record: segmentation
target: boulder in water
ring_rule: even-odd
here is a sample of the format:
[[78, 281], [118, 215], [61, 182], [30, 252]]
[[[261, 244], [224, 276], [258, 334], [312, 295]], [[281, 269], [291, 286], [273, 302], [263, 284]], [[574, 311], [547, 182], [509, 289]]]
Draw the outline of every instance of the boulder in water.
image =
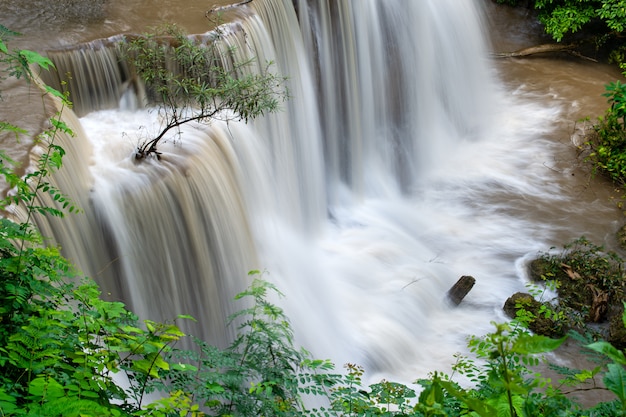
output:
[[503, 309], [506, 314], [512, 318], [518, 318], [518, 312], [523, 311], [523, 315], [528, 322], [528, 328], [533, 332], [537, 334], [555, 338], [562, 337], [565, 333], [566, 329], [564, 328], [563, 324], [551, 319], [544, 314], [542, 310], [544, 303], [537, 301], [532, 295], [527, 293], [517, 292], [506, 300]]
[[473, 287], [475, 283], [475, 279], [471, 276], [461, 276], [460, 278], [447, 293], [448, 297], [454, 305], [459, 305], [464, 298], [469, 292]]

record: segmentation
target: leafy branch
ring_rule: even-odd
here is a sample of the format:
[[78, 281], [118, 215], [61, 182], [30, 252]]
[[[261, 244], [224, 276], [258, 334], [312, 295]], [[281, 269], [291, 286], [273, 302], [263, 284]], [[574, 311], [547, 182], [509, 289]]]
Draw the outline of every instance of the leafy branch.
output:
[[285, 78], [271, 72], [271, 62], [260, 68], [254, 57], [237, 61], [238, 52], [233, 48], [223, 49], [221, 42], [223, 35], [219, 28], [214, 31], [214, 36], [208, 43], [203, 44], [186, 35], [181, 29], [173, 25], [167, 25], [145, 35], [126, 38], [120, 45], [136, 79], [144, 83], [150, 91], [164, 121], [160, 131], [155, 137], [146, 140], [137, 147], [135, 157], [139, 160], [151, 155], [161, 157], [157, 147], [171, 131], [179, 132], [180, 126], [192, 122], [209, 123], [213, 120], [239, 120], [248, 121], [264, 114], [278, 111], [280, 102], [288, 98], [284, 84]]

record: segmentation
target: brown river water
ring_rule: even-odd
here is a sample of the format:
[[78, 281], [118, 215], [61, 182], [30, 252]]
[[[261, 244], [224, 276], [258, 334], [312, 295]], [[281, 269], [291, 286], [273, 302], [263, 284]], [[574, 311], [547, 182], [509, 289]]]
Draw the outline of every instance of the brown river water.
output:
[[[604, 85], [621, 77], [616, 67], [566, 55], [512, 59], [489, 59], [505, 95], [528, 102], [530, 107], [518, 106], [498, 113], [504, 123], [514, 123], [511, 132], [531, 130], [528, 140], [548, 139], [551, 144], [538, 153], [525, 156], [529, 161], [516, 159], [512, 170], [524, 171], [536, 185], [545, 182], [547, 190], [556, 189], [562, 198], [545, 198], [532, 192], [524, 193], [523, 179], [514, 187], [489, 187], [479, 194], [459, 197], [465, 205], [459, 213], [463, 220], [430, 232], [427, 223], [419, 233], [428, 236], [439, 233], [450, 234], [442, 239], [453, 247], [465, 236], [462, 229], [485, 212], [517, 220], [496, 226], [506, 230], [489, 236], [490, 220], [477, 230], [477, 240], [486, 233], [486, 240], [495, 239], [488, 247], [500, 258], [494, 265], [496, 270], [502, 261], [514, 264], [537, 247], [530, 242], [526, 247], [498, 251], [499, 235], [506, 235], [501, 244], [507, 246], [508, 236], [524, 235], [541, 242], [540, 250], [565, 243], [584, 234], [596, 243], [615, 249], [615, 233], [624, 222], [623, 215], [614, 202], [620, 193], [605, 181], [591, 176], [589, 170], [577, 157], [575, 142], [580, 141], [581, 120], [589, 116], [592, 120], [605, 111]], [[123, 33], [137, 33], [164, 22], [180, 24], [192, 33], [201, 33], [212, 27], [204, 12], [216, 5], [230, 5], [230, 1], [123, 0], [59, 1], [56, 6], [45, 0], [0, 0], [0, 24], [24, 35], [12, 41], [11, 46], [45, 52]], [[548, 41], [525, 10], [498, 6], [489, 0], [477, 2], [484, 13], [481, 22], [491, 42], [487, 48], [492, 52], [507, 52]], [[44, 123], [38, 109], [40, 101], [36, 92], [24, 85], [4, 85], [3, 96], [10, 100], [0, 103], [1, 116], [35, 132]], [[453, 324], [468, 315], [475, 315], [477, 320], [492, 316], [502, 300], [489, 298], [492, 288], [476, 289], [468, 299], [468, 310], [452, 313], [449, 318], [438, 319], [450, 333], [465, 330], [462, 325]], [[358, 346], [343, 349], [340, 358], [367, 349], [389, 351], [390, 346], [379, 346], [385, 334], [364, 326], [359, 336], [366, 334], [365, 341], [356, 336], [344, 343]], [[428, 347], [434, 344], [418, 334], [412, 346], [421, 346], [427, 353], [415, 359], [417, 371], [432, 365], [427, 355], [450, 358], [456, 347], [440, 349]], [[507, 278], [501, 290], [502, 294], [519, 290], [521, 272], [512, 269], [501, 274]], [[23, 159], [28, 149], [27, 140], [17, 144], [6, 136], [2, 143], [6, 150]], [[391, 248], [381, 246], [365, 249], [386, 262], [394, 253]], [[387, 363], [374, 354], [371, 361], [382, 374]], [[358, 307], [347, 316], [369, 316], [368, 306]], [[353, 254], [346, 248], [334, 247], [336, 242], [325, 243], [346, 258]], [[467, 257], [459, 256], [468, 267], [479, 262], [472, 251]], [[562, 357], [577, 365], [576, 352], [564, 351]], [[537, 123], [534, 117], [537, 106], [548, 122]], [[408, 359], [399, 347], [393, 354], [402, 362]], [[65, 13], [62, 4], [75, 5], [75, 13]], [[493, 166], [506, 163], [504, 151], [502, 160], [488, 159]], [[536, 231], [520, 230], [528, 224], [538, 224]], [[414, 279], [401, 284], [405, 288], [421, 280]], [[237, 12], [229, 12], [223, 19], [235, 19]], [[426, 326], [424, 333], [440, 334]], [[434, 264], [440, 255], [434, 255], [428, 262]], [[357, 305], [363, 301], [355, 296], [352, 304]], [[23, 108], [32, 108], [34, 112], [25, 112]], [[535, 167], [526, 173], [526, 165]], [[481, 331], [488, 327], [479, 327], [474, 331]], [[425, 212], [437, 218], [437, 213]], [[286, 293], [292, 288], [286, 283]], [[343, 334], [339, 324], [337, 334]], [[492, 170], [490, 166], [478, 169]]]

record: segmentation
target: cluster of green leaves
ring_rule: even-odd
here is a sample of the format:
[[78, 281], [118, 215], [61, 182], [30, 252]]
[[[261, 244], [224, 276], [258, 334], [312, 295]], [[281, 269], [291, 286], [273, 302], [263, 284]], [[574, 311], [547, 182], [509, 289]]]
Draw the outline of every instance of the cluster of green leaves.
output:
[[[338, 376], [324, 374], [333, 367], [329, 361], [314, 360], [308, 352], [294, 347], [292, 329], [282, 309], [267, 300], [270, 291], [280, 294], [273, 285], [260, 278], [256, 278], [247, 290], [237, 295], [236, 299], [247, 301], [251, 305], [231, 317], [231, 325], [239, 322], [237, 336], [228, 348], [222, 350], [203, 341], [195, 339], [199, 349], [194, 351], [172, 351], [167, 360], [178, 365], [165, 372], [162, 379], [154, 382], [154, 387], [162, 392], [178, 393], [146, 407], [152, 412], [174, 408], [182, 415], [184, 411], [194, 411], [187, 408], [189, 404], [200, 404], [202, 410], [210, 415], [247, 416], [257, 415], [270, 416], [305, 415], [309, 413], [302, 396], [325, 395], [327, 385], [334, 384]], [[176, 404], [181, 397], [186, 399], [181, 406]], [[251, 271], [252, 276], [259, 271]]]
[[586, 158], [592, 165], [595, 172], [606, 176], [616, 183], [622, 186], [626, 184], [626, 84], [617, 81], [606, 85], [606, 94], [610, 107], [603, 117], [598, 118], [593, 131], [585, 145], [589, 151]]
[[[587, 30], [599, 39], [608, 36], [616, 36], [622, 33], [626, 25], [626, 6], [623, 0], [532, 0], [532, 5], [538, 12], [538, 18], [545, 28], [546, 32], [559, 42], [569, 34], [574, 34], [580, 31]], [[520, 0], [497, 0], [498, 3], [514, 5], [519, 4]], [[595, 23], [600, 23], [602, 27], [589, 28]]]
[[219, 26], [214, 32], [216, 38], [205, 44], [191, 38], [175, 25], [166, 25], [142, 36], [125, 39], [120, 45], [130, 65], [136, 82], [143, 82], [153, 95], [164, 121], [161, 131], [153, 138], [146, 140], [138, 146], [136, 155], [138, 159], [151, 155], [159, 155], [157, 147], [168, 132], [190, 122], [209, 122], [216, 119], [228, 120], [235, 119], [248, 121], [264, 114], [277, 111], [281, 102], [287, 98], [284, 79], [270, 71], [271, 62], [259, 68], [259, 63], [254, 59], [239, 60], [237, 51], [232, 48], [225, 50], [217, 40], [222, 36]]
[[613, 1], [591, 0], [582, 1], [578, 0], [535, 0], [535, 7], [539, 12], [539, 19], [545, 27], [545, 31], [557, 41], [561, 41], [566, 34], [571, 33], [576, 33], [596, 18], [602, 18], [600, 13], [604, 6], [604, 3], [610, 3]]
[[539, 281], [558, 294], [557, 302], [550, 300], [546, 302], [534, 302], [532, 308], [526, 308], [531, 311], [526, 314], [536, 323], [530, 323], [530, 327], [535, 331], [549, 334], [550, 328], [562, 326], [563, 330], [574, 329], [584, 332], [592, 331], [588, 324], [605, 322], [611, 319], [614, 312], [612, 306], [619, 306], [624, 298], [623, 260], [616, 252], [606, 250], [601, 246], [596, 245], [583, 236], [567, 244], [559, 251], [542, 252], [531, 264], [532, 279]]
[[[565, 398], [563, 394], [552, 386], [550, 381], [531, 369], [539, 365], [540, 359], [537, 355], [554, 350], [564, 342], [565, 338], [556, 339], [530, 334], [527, 329], [514, 323], [494, 324], [497, 330], [482, 337], [471, 337], [468, 345], [471, 352], [475, 353], [477, 359], [484, 361], [484, 365], [477, 365], [476, 359], [459, 358], [454, 369], [469, 378], [477, 386], [473, 391], [465, 392], [473, 401], [465, 406], [476, 407], [475, 402], [479, 401], [482, 407], [481, 411], [476, 409], [479, 415], [502, 415], [513, 416], [556, 415], [558, 411], [564, 411], [574, 408], [574, 404]], [[464, 401], [463, 396], [457, 394], [457, 400]]]
[[[607, 370], [604, 375], [603, 380], [606, 387], [617, 396], [620, 406], [621, 415], [626, 415], [626, 368], [626, 357], [623, 350], [619, 350], [609, 343], [605, 341], [599, 341], [592, 344], [588, 345], [589, 348], [601, 354], [610, 360], [607, 365]], [[626, 327], [626, 311], [622, 316], [622, 322]]]
[[[622, 258], [615, 252], [606, 250], [603, 246], [596, 245], [584, 236], [565, 244], [560, 252], [546, 252], [540, 254], [539, 259], [545, 261], [545, 273], [544, 280], [559, 280], [555, 287], [560, 296], [567, 296], [568, 294], [563, 293], [565, 281], [578, 282], [582, 286], [594, 285], [599, 289], [619, 298], [623, 297], [623, 278], [624, 274]], [[580, 300], [579, 304], [583, 305], [584, 301]]]

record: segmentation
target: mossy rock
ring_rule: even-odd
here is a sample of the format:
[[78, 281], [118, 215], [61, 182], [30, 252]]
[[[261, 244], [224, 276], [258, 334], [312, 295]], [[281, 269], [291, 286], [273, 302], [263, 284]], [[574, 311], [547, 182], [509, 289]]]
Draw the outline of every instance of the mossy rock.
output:
[[560, 299], [563, 304], [578, 310], [591, 303], [592, 297], [590, 290], [586, 287], [586, 283], [584, 279], [573, 279], [575, 271], [567, 271], [567, 265], [559, 266], [547, 259], [543, 258], [538, 258], [531, 261], [528, 265], [529, 278], [533, 282], [538, 282], [555, 281], [559, 283], [557, 291]]
[[542, 314], [542, 307], [548, 304], [537, 301], [531, 294], [518, 292], [507, 299], [503, 308], [504, 312], [511, 318], [519, 318], [519, 313], [523, 310], [522, 316], [532, 317], [528, 321], [528, 328], [533, 332], [537, 334], [554, 338], [562, 337], [566, 331], [562, 324], [551, 319]]
[[550, 269], [550, 264], [547, 260], [540, 258], [531, 261], [528, 266], [529, 277], [532, 282], [540, 282], [545, 281], [545, 278]]
[[[538, 285], [545, 283], [556, 290], [558, 297], [558, 315], [547, 315], [551, 318], [559, 321], [561, 328], [574, 329], [595, 333], [600, 332], [602, 338], [622, 348], [626, 348], [626, 332], [622, 318], [623, 308], [622, 304], [626, 298], [626, 282], [624, 270], [624, 260], [616, 253], [594, 244], [583, 236], [564, 246], [560, 253], [541, 253], [538, 257], [527, 264], [529, 278]], [[523, 308], [529, 312], [525, 317], [535, 318], [535, 322], [529, 324], [529, 328], [536, 333], [547, 335], [561, 332], [558, 326], [555, 322], [555, 330], [551, 329], [551, 323], [538, 317], [553, 312], [553, 307], [547, 305], [541, 310], [541, 303], [534, 304], [528, 300]], [[617, 233], [617, 238], [621, 246], [626, 249], [626, 224]], [[514, 297], [507, 313], [510, 317], [516, 317], [518, 309], [513, 308], [517, 302]]]
[[585, 278], [575, 280], [568, 277], [563, 277], [558, 280], [559, 284], [557, 291], [559, 298], [561, 304], [577, 311], [586, 312], [588, 311], [593, 302], [594, 295]]
[[[598, 270], [594, 276], [587, 271], [583, 271], [566, 263], [571, 259], [564, 258], [559, 264], [541, 257], [530, 262], [528, 266], [529, 274], [532, 280], [541, 282], [552, 281], [557, 282], [557, 291], [560, 305], [588, 316], [587, 321], [597, 323], [606, 321], [606, 308], [609, 303], [615, 302], [614, 292], [615, 287], [607, 289], [605, 283], [596, 277], [602, 276], [604, 271]], [[601, 301], [605, 305], [598, 305]]]

